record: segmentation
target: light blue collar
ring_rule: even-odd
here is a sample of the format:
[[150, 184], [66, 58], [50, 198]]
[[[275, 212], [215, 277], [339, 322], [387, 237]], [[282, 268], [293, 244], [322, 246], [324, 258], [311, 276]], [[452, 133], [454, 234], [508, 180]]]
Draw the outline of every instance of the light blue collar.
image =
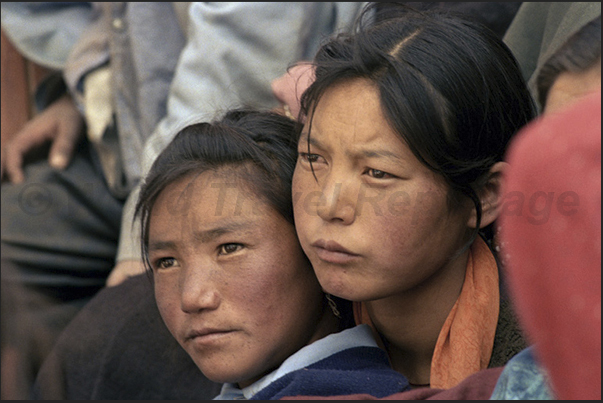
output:
[[304, 347], [284, 361], [279, 368], [250, 385], [241, 390], [236, 383], [225, 383], [222, 388], [221, 393], [213, 400], [247, 400], [256, 394], [261, 390], [276, 380], [289, 373], [309, 366], [327, 357], [347, 349], [355, 347], [378, 347], [373, 337], [371, 328], [367, 324], [362, 324], [338, 333], [331, 334]]

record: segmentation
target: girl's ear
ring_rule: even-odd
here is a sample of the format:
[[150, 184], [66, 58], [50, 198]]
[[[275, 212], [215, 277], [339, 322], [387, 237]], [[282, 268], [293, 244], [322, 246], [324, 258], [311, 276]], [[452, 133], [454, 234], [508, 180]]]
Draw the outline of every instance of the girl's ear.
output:
[[[508, 163], [500, 161], [494, 164], [489, 172], [487, 181], [478, 194], [480, 198], [482, 208], [482, 212], [480, 224], [480, 228], [484, 228], [496, 220], [500, 212], [502, 197], [502, 182], [504, 173], [508, 166]], [[473, 208], [468, 221], [468, 226], [474, 229], [477, 225], [477, 218], [476, 209]]]

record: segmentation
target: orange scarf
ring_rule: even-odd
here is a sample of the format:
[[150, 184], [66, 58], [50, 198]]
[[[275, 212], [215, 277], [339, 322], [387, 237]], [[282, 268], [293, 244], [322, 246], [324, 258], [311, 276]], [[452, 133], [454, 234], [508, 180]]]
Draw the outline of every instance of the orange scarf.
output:
[[[470, 375], [486, 368], [491, 358], [499, 311], [499, 286], [498, 269], [495, 259], [484, 240], [478, 237], [471, 247], [468, 260], [464, 283], [460, 295], [451, 310], [439, 334], [434, 351], [431, 364], [430, 383], [431, 388], [438, 388], [447, 389], [455, 386]], [[354, 307], [354, 315], [357, 324], [365, 323], [374, 326], [363, 303], [355, 302]]]

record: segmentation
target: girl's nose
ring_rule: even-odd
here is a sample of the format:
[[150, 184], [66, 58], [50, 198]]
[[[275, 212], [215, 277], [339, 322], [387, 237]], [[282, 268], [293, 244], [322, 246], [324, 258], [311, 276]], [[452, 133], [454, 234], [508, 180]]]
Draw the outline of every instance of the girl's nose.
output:
[[182, 271], [183, 275], [180, 282], [181, 298], [181, 308], [183, 312], [190, 313], [195, 313], [204, 310], [209, 310], [216, 309], [220, 304], [221, 299], [219, 291], [210, 275], [211, 268], [194, 267]]

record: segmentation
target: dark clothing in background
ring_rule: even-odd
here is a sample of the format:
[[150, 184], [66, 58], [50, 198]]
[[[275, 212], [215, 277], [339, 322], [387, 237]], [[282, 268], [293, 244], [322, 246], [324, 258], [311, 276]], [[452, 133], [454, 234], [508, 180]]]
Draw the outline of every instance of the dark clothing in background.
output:
[[79, 312], [58, 340], [53, 350], [39, 372], [34, 389], [33, 399], [86, 400], [156, 399], [173, 400], [211, 399], [220, 393], [221, 385], [208, 380], [168, 331], [161, 318], [155, 302], [151, 279], [143, 274], [134, 277], [117, 286], [102, 289], [93, 300]]

